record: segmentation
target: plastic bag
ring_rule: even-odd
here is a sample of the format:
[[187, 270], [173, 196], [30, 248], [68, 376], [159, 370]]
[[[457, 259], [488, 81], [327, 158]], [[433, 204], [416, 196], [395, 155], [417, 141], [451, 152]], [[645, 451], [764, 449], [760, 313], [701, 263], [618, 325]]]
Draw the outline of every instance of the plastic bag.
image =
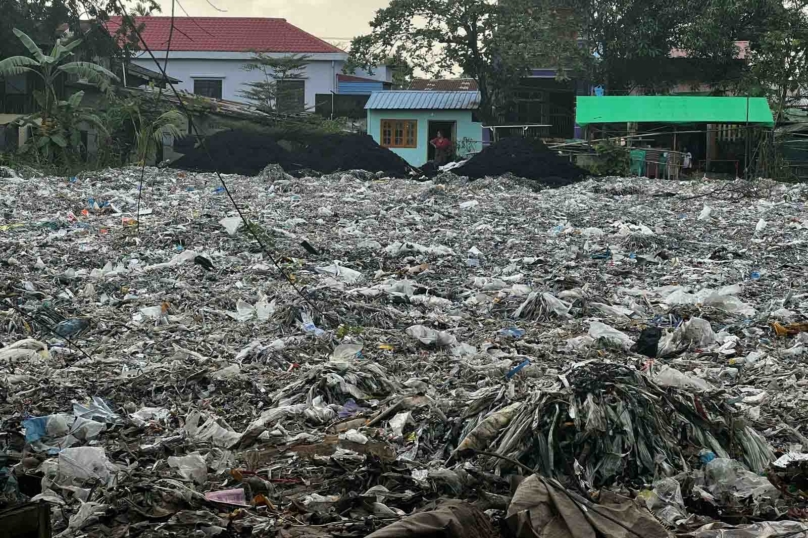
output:
[[606, 324], [599, 322], [592, 322], [588, 333], [590, 337], [607, 347], [621, 348], [627, 351], [634, 343], [629, 336]]
[[354, 284], [363, 280], [364, 278], [361, 272], [341, 266], [334, 262], [333, 264], [325, 267], [316, 267], [315, 270], [319, 273], [329, 275], [346, 284]]
[[704, 220], [708, 219], [711, 215], [713, 211], [713, 210], [710, 206], [705, 205], [702, 210], [698, 217], [698, 220]]
[[458, 446], [455, 452], [460, 453], [466, 450], [482, 450], [488, 447], [491, 441], [496, 437], [500, 430], [508, 424], [513, 418], [516, 412], [521, 406], [521, 402], [517, 402], [492, 413], [476, 426], [461, 442]]
[[238, 230], [243, 224], [243, 219], [237, 216], [235, 217], [229, 217], [221, 219], [219, 222], [226, 230], [229, 235], [235, 235]]
[[709, 391], [714, 390], [713, 386], [705, 380], [692, 375], [689, 375], [669, 366], [664, 365], [658, 368], [653, 376], [653, 381], [660, 386], [668, 387], [672, 387], [699, 392], [700, 391]]
[[715, 497], [727, 502], [731, 501], [742, 502], [751, 497], [756, 504], [765, 498], [774, 499], [780, 497], [780, 492], [769, 481], [766, 477], [760, 476], [748, 470], [738, 461], [725, 458], [716, 458], [708, 463], [705, 467], [705, 479], [709, 490]]
[[58, 462], [58, 468], [56, 482], [61, 485], [80, 485], [89, 480], [96, 479], [108, 484], [113, 480], [115, 471], [117, 473], [117, 467], [108, 460], [104, 449], [99, 447], [79, 447], [75, 448], [66, 448], [59, 453]]
[[192, 480], [199, 485], [204, 484], [207, 480], [207, 465], [204, 457], [198, 451], [185, 456], [179, 457], [173, 456], [169, 457], [167, 461], [169, 466], [178, 470], [180, 476], [187, 480]]
[[674, 478], [666, 478], [653, 483], [653, 490], [641, 496], [645, 502], [646, 506], [659, 520], [672, 527], [675, 526], [677, 521], [687, 518], [687, 515], [679, 483]]
[[441, 332], [431, 329], [422, 325], [415, 325], [406, 329], [406, 334], [420, 341], [423, 345], [430, 346], [445, 347], [457, 345], [457, 339], [449, 333], [441, 331]]
[[114, 423], [123, 423], [121, 417], [111, 409], [111, 408], [102, 398], [95, 396], [89, 405], [83, 405], [73, 402], [73, 414], [78, 417], [99, 422]]
[[363, 344], [342, 344], [335, 348], [330, 357], [330, 362], [335, 363], [351, 363], [360, 356], [363, 348]]
[[702, 348], [714, 344], [717, 340], [709, 321], [699, 318], [692, 318], [692, 319], [676, 328], [673, 332], [663, 335], [659, 343], [658, 350], [658, 356], [663, 357], [695, 347]]

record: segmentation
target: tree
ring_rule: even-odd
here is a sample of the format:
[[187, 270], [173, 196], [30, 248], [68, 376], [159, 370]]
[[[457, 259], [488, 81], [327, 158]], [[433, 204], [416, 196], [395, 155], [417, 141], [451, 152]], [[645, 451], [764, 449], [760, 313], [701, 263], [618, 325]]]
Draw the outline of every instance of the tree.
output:
[[154, 159], [158, 148], [162, 146], [166, 137], [176, 140], [183, 137], [182, 130], [185, 125], [186, 118], [179, 111], [172, 109], [165, 111], [155, 117], [150, 108], [160, 107], [156, 99], [152, 102], [139, 101], [135, 99], [131, 99], [122, 103], [122, 108], [131, 123], [135, 137], [135, 161], [141, 165]]
[[65, 101], [60, 100], [57, 94], [55, 84], [58, 78], [67, 75], [73, 75], [88, 82], [97, 84], [105, 92], [111, 91], [110, 82], [118, 79], [115, 75], [101, 66], [87, 62], [77, 61], [68, 61], [73, 55], [72, 51], [82, 44], [82, 40], [76, 39], [64, 45], [58, 39], [50, 54], [46, 55], [28, 35], [16, 28], [13, 32], [32, 56], [13, 56], [0, 61], [0, 77], [4, 77], [32, 73], [42, 79], [43, 89], [35, 91], [34, 95], [40, 110], [35, 114], [25, 119], [25, 124], [30, 125], [34, 132], [33, 140], [37, 148], [50, 158], [54, 147], [65, 149], [69, 147], [76, 148], [80, 142], [79, 124], [83, 122], [93, 124], [103, 129], [100, 119], [80, 106], [84, 93], [78, 92]]
[[26, 50], [20, 41], [14, 34], [13, 29], [18, 28], [27, 34], [37, 43], [51, 43], [55, 37], [57, 28], [71, 19], [70, 9], [64, 1], [56, 0], [0, 0], [0, 59], [7, 57], [25, 54]]
[[774, 112], [775, 120], [780, 122], [786, 109], [793, 103], [803, 97], [808, 89], [808, 26], [808, 17], [805, 10], [807, 2], [787, 0], [778, 6], [777, 13], [766, 20], [766, 31], [751, 43], [750, 72], [752, 83], [759, 88], [768, 98]]
[[58, 102], [55, 86], [56, 79], [64, 75], [74, 75], [79, 78], [98, 85], [104, 91], [109, 91], [111, 80], [118, 80], [115, 75], [101, 66], [89, 62], [77, 61], [67, 61], [72, 55], [72, 51], [82, 44], [82, 39], [76, 39], [63, 46], [59, 39], [48, 56], [40, 48], [27, 34], [15, 28], [14, 33], [32, 56], [13, 56], [0, 61], [0, 77], [13, 76], [28, 73], [33, 73], [41, 79], [44, 87], [38, 99], [42, 113], [43, 123], [47, 122], [53, 106]]
[[[387, 8], [379, 9], [370, 24], [372, 33], [354, 39], [351, 46], [351, 65], [369, 69], [382, 64], [391, 56], [400, 56], [406, 59], [412, 67], [432, 77], [460, 71], [477, 81], [481, 96], [481, 114], [488, 119], [492, 118], [494, 103], [513, 81], [526, 74], [531, 67], [552, 62], [553, 67], [564, 65], [567, 59], [560, 54], [550, 54], [548, 33], [555, 31], [545, 20], [555, 11], [536, 8], [543, 6], [548, 0], [392, 0]], [[568, 51], [574, 47], [557, 47], [555, 52]]]
[[303, 111], [305, 103], [302, 87], [298, 82], [303, 80], [306, 66], [309, 61], [309, 56], [296, 54], [279, 57], [275, 57], [270, 54], [259, 52], [254, 52], [250, 62], [244, 66], [245, 71], [258, 72], [263, 79], [246, 84], [248, 89], [240, 91], [241, 95], [251, 102], [260, 110], [270, 113], [294, 113]]
[[668, 87], [677, 74], [666, 69], [665, 61], [670, 55], [671, 50], [677, 47], [680, 28], [696, 15], [684, 8], [686, 2], [665, 0], [572, 0], [571, 4], [576, 12], [583, 15], [578, 18], [580, 42], [591, 57], [589, 75], [592, 83], [606, 86], [609, 92], [617, 94], [627, 93], [637, 88], [657, 88]]

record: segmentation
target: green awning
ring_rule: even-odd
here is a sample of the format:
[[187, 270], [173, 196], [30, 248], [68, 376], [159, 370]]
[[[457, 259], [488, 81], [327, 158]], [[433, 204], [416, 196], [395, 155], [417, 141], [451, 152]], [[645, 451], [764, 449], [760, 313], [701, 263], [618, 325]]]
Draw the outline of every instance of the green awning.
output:
[[635, 122], [640, 123], [747, 123], [770, 126], [775, 124], [766, 98], [687, 96], [604, 96], [602, 97], [577, 97], [576, 122], [580, 125]]

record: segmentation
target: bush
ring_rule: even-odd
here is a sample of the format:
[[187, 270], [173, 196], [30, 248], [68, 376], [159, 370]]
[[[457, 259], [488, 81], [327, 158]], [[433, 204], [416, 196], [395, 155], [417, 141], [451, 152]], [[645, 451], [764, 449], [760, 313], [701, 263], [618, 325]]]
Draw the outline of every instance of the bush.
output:
[[610, 141], [604, 141], [597, 144], [595, 148], [598, 158], [596, 162], [589, 166], [590, 171], [595, 175], [604, 176], [627, 176], [630, 172], [630, 149]]

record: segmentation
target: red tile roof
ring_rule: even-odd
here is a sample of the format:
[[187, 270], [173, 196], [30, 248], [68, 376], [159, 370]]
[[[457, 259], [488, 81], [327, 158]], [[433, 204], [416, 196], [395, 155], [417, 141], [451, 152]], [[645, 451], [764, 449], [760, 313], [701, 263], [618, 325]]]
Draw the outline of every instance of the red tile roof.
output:
[[410, 90], [431, 91], [477, 91], [478, 87], [475, 79], [464, 79], [413, 79], [410, 84]]
[[[345, 53], [342, 50], [300, 29], [280, 18], [204, 17], [176, 17], [171, 44], [171, 51], [241, 52], [316, 53]], [[166, 51], [171, 25], [171, 17], [136, 17], [136, 22], [146, 25], [141, 35], [151, 50]], [[121, 17], [111, 17], [106, 27], [113, 33], [121, 26]]]

